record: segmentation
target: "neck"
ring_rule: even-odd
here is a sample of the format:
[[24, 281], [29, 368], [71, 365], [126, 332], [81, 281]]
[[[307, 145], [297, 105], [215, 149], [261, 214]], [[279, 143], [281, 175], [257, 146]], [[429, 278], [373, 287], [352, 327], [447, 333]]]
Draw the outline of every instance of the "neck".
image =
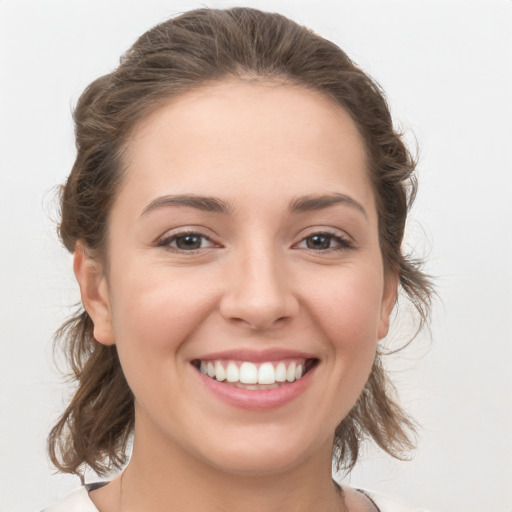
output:
[[252, 512], [284, 512], [288, 511], [307, 512], [318, 510], [337, 512], [344, 510], [342, 497], [331, 480], [331, 445], [327, 444], [325, 448], [300, 464], [279, 471], [254, 473], [229, 471], [215, 467], [183, 450], [180, 446], [167, 443], [164, 450], [161, 442], [148, 442], [147, 436], [138, 439], [136, 434], [131, 461], [125, 471], [119, 491], [122, 512], [149, 510], [156, 512], [167, 512], [171, 503], [172, 509], [187, 512], [210, 512], [222, 510]]

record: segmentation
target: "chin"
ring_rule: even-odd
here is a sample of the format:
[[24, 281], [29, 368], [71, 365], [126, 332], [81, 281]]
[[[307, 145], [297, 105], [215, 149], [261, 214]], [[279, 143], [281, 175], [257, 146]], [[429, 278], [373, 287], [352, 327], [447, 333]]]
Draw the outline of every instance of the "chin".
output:
[[[324, 458], [327, 451], [330, 457], [332, 449], [332, 439], [325, 443], [326, 450], [323, 446], [309, 445], [306, 441], [300, 442], [291, 442], [289, 433], [286, 437], [280, 436], [273, 439], [266, 439], [259, 436], [249, 437], [241, 435], [237, 440], [232, 439], [228, 446], [217, 444], [201, 457], [207, 464], [229, 473], [251, 476], [278, 474], [299, 466], [315, 454], [321, 454]], [[283, 442], [284, 438], [289, 442]]]
[[297, 453], [277, 453], [258, 449], [258, 453], [232, 453], [221, 454], [213, 460], [207, 460], [211, 465], [225, 472], [242, 476], [262, 476], [283, 473], [300, 464], [301, 458], [297, 457]]

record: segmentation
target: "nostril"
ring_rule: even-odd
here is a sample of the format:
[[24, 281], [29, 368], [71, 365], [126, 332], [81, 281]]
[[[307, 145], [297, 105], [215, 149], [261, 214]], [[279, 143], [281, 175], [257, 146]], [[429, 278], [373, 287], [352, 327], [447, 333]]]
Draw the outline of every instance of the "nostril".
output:
[[246, 318], [240, 317], [232, 317], [228, 319], [232, 323], [237, 325], [244, 326], [254, 331], [262, 331], [280, 326], [284, 324], [290, 320], [290, 317], [286, 316], [282, 316], [276, 319], [270, 316], [268, 317], [257, 317], [253, 315], [247, 314]]

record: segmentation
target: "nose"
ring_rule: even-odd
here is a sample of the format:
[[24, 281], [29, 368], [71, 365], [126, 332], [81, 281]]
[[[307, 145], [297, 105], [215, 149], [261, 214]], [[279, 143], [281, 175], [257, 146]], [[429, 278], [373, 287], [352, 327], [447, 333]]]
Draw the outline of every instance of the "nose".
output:
[[296, 295], [293, 290], [293, 281], [282, 258], [270, 250], [265, 251], [260, 247], [258, 252], [252, 251], [250, 255], [240, 254], [233, 266], [229, 270], [229, 275], [226, 280], [223, 296], [220, 305], [220, 312], [225, 319], [245, 326], [253, 330], [266, 330], [286, 323], [296, 316], [299, 309], [299, 303]]

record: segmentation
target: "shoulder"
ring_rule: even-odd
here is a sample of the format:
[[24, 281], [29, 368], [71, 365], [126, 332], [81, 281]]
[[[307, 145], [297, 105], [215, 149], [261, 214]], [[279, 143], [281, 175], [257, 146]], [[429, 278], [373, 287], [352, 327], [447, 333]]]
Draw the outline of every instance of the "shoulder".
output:
[[381, 512], [429, 512], [424, 509], [413, 507], [406, 505], [401, 501], [386, 495], [365, 490], [361, 490], [365, 495], [371, 499]]
[[99, 512], [93, 503], [89, 496], [89, 492], [91, 486], [83, 486], [69, 494], [58, 503], [49, 507], [40, 512]]

